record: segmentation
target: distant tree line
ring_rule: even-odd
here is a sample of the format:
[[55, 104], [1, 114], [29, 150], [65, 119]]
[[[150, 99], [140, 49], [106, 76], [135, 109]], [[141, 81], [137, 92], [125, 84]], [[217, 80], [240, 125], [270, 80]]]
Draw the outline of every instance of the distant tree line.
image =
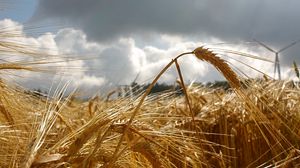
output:
[[[178, 85], [180, 84], [172, 84], [174, 85], [163, 83], [156, 83], [150, 92], [150, 94], [158, 93], [163, 92], [171, 91], [179, 95], [183, 94], [183, 92], [181, 86]], [[150, 85], [151, 84], [147, 84], [141, 85], [135, 82], [134, 82], [129, 85], [122, 86], [126, 93], [125, 92], [125, 96], [129, 96], [131, 94], [136, 95], [146, 90]], [[195, 86], [199, 86], [211, 88], [215, 89], [217, 88], [227, 90], [231, 87], [227, 81], [214, 81], [216, 82], [211, 82], [205, 83], [205, 84], [200, 82], [192, 84]]]
[[[142, 85], [135, 82], [133, 82], [129, 85], [124, 85], [119, 88], [119, 91], [117, 95], [119, 97], [123, 97], [138, 95], [138, 94], [143, 92], [151, 85], [149, 84], [144, 84]], [[177, 83], [176, 84], [156, 83], [153, 87], [150, 92], [150, 94], [160, 93], [163, 92], [170, 92], [170, 91], [177, 95], [182, 95], [183, 93], [181, 86]], [[200, 83], [202, 82], [193, 83], [194, 86], [206, 87], [216, 89], [216, 88], [221, 89], [227, 90], [231, 87], [227, 81], [214, 81], [216, 82]], [[40, 89], [33, 89], [32, 91], [28, 90], [27, 89], [26, 93], [36, 96], [41, 97], [47, 97], [47, 91], [43, 91]], [[121, 90], [123, 90], [123, 93], [121, 93]]]

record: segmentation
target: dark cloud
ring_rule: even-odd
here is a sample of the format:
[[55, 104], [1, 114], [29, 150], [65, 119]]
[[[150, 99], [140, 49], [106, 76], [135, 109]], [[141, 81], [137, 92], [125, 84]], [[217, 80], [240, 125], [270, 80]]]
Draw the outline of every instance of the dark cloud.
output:
[[260, 8], [260, 3], [251, 2], [241, 3], [238, 1], [212, 1], [204, 0], [200, 1], [190, 0], [185, 1], [179, 0], [155, 0], [151, 1], [143, 0], [130, 0], [124, 1], [108, 0], [89, 0], [85, 1], [79, 0], [40, 0], [39, 6], [34, 19], [57, 18], [65, 20], [70, 24], [84, 29], [90, 38], [97, 40], [105, 40], [120, 36], [127, 36], [131, 34], [150, 32], [157, 32], [175, 34], [203, 34], [212, 35], [225, 38], [246, 37], [252, 32], [253, 23], [258, 16], [253, 16], [253, 9]]
[[[37, 10], [32, 20], [58, 19], [66, 21], [69, 25], [83, 30], [87, 35], [88, 39], [104, 42], [105, 41], [111, 41], [120, 37], [146, 36], [152, 33], [160, 33], [180, 35], [192, 38], [198, 40], [204, 40], [211, 37], [219, 38], [225, 41], [248, 41], [254, 38], [259, 39], [275, 49], [278, 49], [300, 38], [300, 23], [299, 12], [300, 1], [296, 0], [283, 1], [263, 0], [240, 1], [240, 0], [215, 1], [209, 0], [129, 0], [123, 1], [109, 0], [40, 0]], [[293, 60], [299, 59], [299, 44], [284, 53], [281, 59], [283, 63], [288, 64]]]

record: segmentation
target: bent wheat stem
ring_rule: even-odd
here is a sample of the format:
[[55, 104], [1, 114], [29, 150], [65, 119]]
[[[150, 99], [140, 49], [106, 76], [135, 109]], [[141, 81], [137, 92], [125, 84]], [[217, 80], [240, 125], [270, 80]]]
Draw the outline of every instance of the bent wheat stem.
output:
[[[210, 63], [215, 66], [215, 68], [221, 72], [228, 81], [231, 86], [232, 87], [237, 89], [240, 88], [240, 83], [236, 74], [235, 73], [229, 66], [225, 61], [218, 57], [212, 52], [202, 47], [199, 47], [194, 50], [195, 51], [183, 53], [179, 55], [170, 61], [159, 73], [155, 78], [142, 96], [140, 101], [133, 112], [128, 122], [125, 127], [124, 131], [120, 138], [116, 148], [113, 155], [112, 159], [108, 165], [108, 167], [112, 167], [120, 154], [119, 151], [124, 138], [135, 116], [136, 116], [140, 109], [147, 96], [151, 91], [153, 87], [157, 82], [159, 79], [173, 63], [175, 63], [182, 83], [183, 79], [180, 72], [179, 66], [176, 60], [185, 55], [191, 54], [195, 54], [195, 55], [198, 59], [206, 61]], [[194, 116], [192, 112], [191, 107], [189, 107], [190, 109], [193, 120], [194, 120]], [[187, 99], [188, 103], [190, 102]]]

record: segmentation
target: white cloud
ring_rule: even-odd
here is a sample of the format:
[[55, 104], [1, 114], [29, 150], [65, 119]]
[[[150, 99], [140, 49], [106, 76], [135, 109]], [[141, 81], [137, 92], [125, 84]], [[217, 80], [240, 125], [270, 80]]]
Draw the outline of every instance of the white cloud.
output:
[[0, 21], [1, 32], [4, 31], [8, 31], [13, 32], [17, 34], [21, 34], [23, 30], [23, 26], [19, 23], [15, 22], [10, 19], [4, 19]]
[[[79, 55], [82, 53], [88, 53], [95, 49], [95, 44], [89, 43], [85, 40], [85, 36], [82, 32], [71, 29], [62, 30], [55, 34], [51, 33], [46, 33], [35, 38], [35, 37], [27, 37], [23, 31], [22, 25], [9, 19], [0, 21], [1, 36], [5, 36], [5, 34], [12, 34], [4, 40], [3, 37], [1, 41], [5, 42], [9, 41], [21, 46], [22, 51], [26, 51], [27, 54], [23, 54], [11, 50], [10, 52], [1, 52], [2, 60], [13, 62], [18, 61], [23, 63], [27, 63], [33, 61], [56, 62], [58, 63], [51, 63], [38, 66], [37, 68], [51, 70], [51, 72], [47, 73], [24, 71], [12, 71], [13, 75], [9, 76], [8, 80], [12, 78], [16, 81], [30, 88], [41, 88], [45, 90], [49, 89], [53, 83], [56, 84], [60, 81], [64, 82], [71, 81], [71, 87], [87, 88], [90, 90], [94, 88], [99, 87], [105, 83], [105, 78], [91, 75], [84, 71], [88, 67], [86, 67], [84, 59], [74, 61], [70, 60], [72, 56]], [[37, 55], [28, 54], [29, 52], [38, 53]], [[71, 38], [72, 33], [75, 37]], [[67, 44], [74, 46], [72, 47], [68, 46]], [[69, 32], [65, 34], [61, 32]], [[8, 72], [4, 73], [1, 74], [8, 74]], [[13, 34], [16, 37], [12, 37]]]
[[[32, 45], [39, 51], [49, 54], [59, 55], [55, 59], [62, 62], [47, 65], [49, 64], [44, 65], [45, 68], [52, 68], [57, 74], [46, 73], [26, 72], [24, 71], [15, 73], [23, 78], [16, 79], [28, 87], [46, 89], [50, 87], [52, 83], [56, 84], [60, 81], [64, 82], [71, 81], [71, 88], [77, 88], [87, 91], [84, 93], [95, 93], [95, 90], [107, 90], [118, 85], [130, 84], [136, 77], [139, 74], [137, 82], [142, 83], [148, 83], [176, 56], [184, 52], [191, 51], [197, 47], [201, 46], [204, 44], [184, 39], [178, 36], [164, 35], [159, 36], [159, 40], [163, 41], [167, 47], [163, 48], [149, 44], [142, 47], [137, 45], [135, 38], [120, 38], [110, 43], [91, 42], [87, 39], [86, 35], [83, 31], [72, 28], [61, 29], [56, 33], [46, 33], [37, 37], [31, 37], [25, 36], [21, 25], [10, 20], [0, 21], [0, 28], [16, 26], [19, 33], [24, 35], [20, 40], [24, 44]], [[182, 57], [179, 61], [183, 75], [186, 81], [193, 82], [191, 81], [223, 80], [222, 76], [211, 66], [208, 63], [200, 61], [192, 55]], [[227, 45], [227, 49], [237, 50], [242, 52], [251, 53], [271, 59], [273, 55], [260, 48], [245, 45], [233, 46]], [[240, 57], [241, 61], [262, 71], [272, 75], [273, 65], [260, 61]], [[163, 75], [160, 82], [174, 83], [178, 77], [175, 66], [171, 66], [173, 67]], [[258, 73], [235, 61], [226, 58], [226, 50], [221, 57], [228, 60], [245, 73], [252, 77], [256, 76]], [[212, 46], [207, 47], [226, 48], [222, 45]], [[213, 42], [223, 42], [215, 38], [211, 38]], [[80, 59], [76, 61], [69, 60], [79, 56]], [[238, 56], [230, 55], [231, 57], [238, 58]], [[30, 60], [27, 58], [21, 58], [24, 60]], [[47, 58], [50, 62], [52, 58]], [[289, 72], [284, 71], [285, 74]]]

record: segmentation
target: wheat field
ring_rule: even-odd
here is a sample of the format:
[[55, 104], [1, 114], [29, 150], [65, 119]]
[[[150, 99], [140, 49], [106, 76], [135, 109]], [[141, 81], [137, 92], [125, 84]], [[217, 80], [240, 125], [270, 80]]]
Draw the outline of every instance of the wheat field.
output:
[[[0, 167], [110, 167], [197, 167], [202, 168], [219, 167], [223, 168], [256, 167], [300, 167], [300, 129], [300, 96], [299, 83], [291, 81], [278, 81], [265, 76], [261, 79], [247, 79], [239, 77], [226, 61], [207, 48], [200, 47], [191, 52], [183, 53], [173, 59], [156, 77], [146, 90], [139, 94], [129, 97], [110, 99], [96, 96], [84, 101], [76, 98], [76, 94], [62, 97], [68, 84], [63, 84], [51, 95], [42, 96], [28, 91], [4, 78], [11, 71], [37, 71], [51, 74], [51, 70], [42, 65], [57, 61], [58, 56], [46, 55], [22, 45], [2, 40], [0, 55], [25, 55], [34, 58], [34, 61], [1, 62], [0, 67], [1, 78], [0, 85]], [[183, 59], [185, 55], [195, 55], [198, 59], [213, 65], [225, 78], [231, 87], [227, 90], [194, 85], [186, 85], [178, 62], [178, 58]], [[152, 88], [171, 65], [176, 65], [179, 78], [178, 82], [181, 87], [183, 94], [179, 95], [172, 91], [149, 95]], [[19, 36], [13, 33], [1, 32], [2, 39]], [[295, 73], [298, 69], [295, 62]]]

